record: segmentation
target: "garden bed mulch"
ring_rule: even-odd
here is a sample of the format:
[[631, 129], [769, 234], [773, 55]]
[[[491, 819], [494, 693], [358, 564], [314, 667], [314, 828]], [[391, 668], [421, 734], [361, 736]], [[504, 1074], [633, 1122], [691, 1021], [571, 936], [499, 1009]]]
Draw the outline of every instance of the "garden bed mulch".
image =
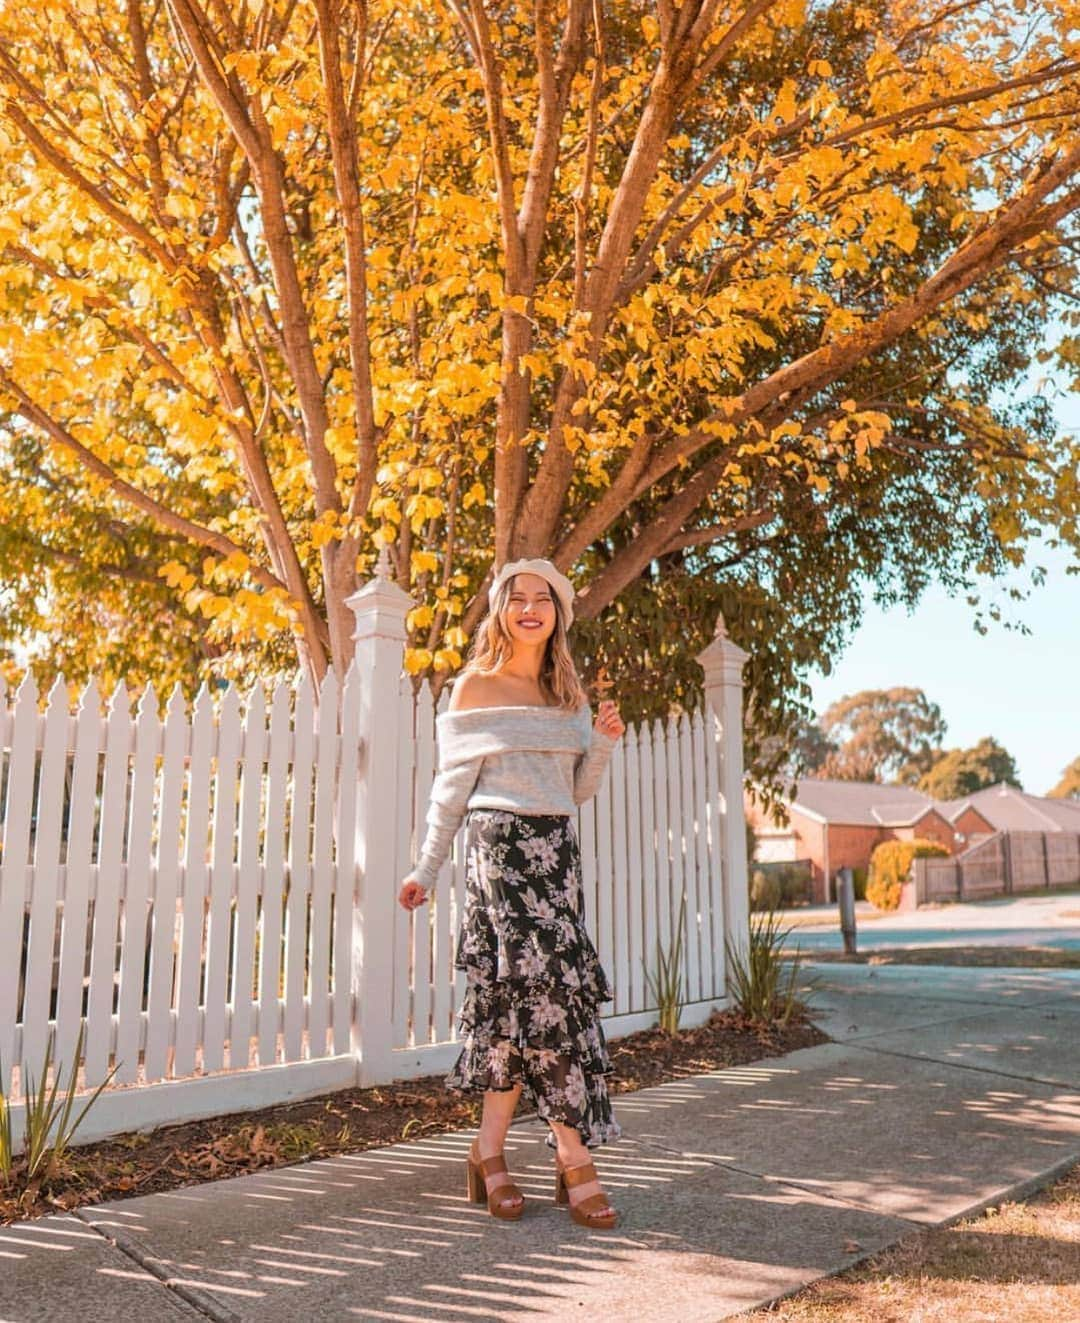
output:
[[[62, 1175], [48, 1190], [33, 1185], [19, 1194], [0, 1188], [0, 1224], [104, 1201], [158, 1192], [347, 1152], [355, 1152], [477, 1125], [481, 1100], [448, 1094], [441, 1074], [385, 1086], [344, 1090], [299, 1102], [126, 1135], [71, 1150]], [[611, 1041], [609, 1048], [616, 1074], [608, 1083], [613, 1094], [621, 1094], [699, 1073], [735, 1066], [829, 1041], [802, 1013], [783, 1028], [760, 1029], [733, 1012], [715, 1012], [705, 1024], [670, 1036], [654, 1028]]]

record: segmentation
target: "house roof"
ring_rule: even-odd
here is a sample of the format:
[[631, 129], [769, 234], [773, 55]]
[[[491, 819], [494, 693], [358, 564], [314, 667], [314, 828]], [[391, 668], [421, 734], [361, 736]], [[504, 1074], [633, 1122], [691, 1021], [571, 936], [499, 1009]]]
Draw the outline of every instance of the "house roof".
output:
[[1034, 796], [1002, 783], [955, 800], [939, 801], [909, 786], [810, 778], [801, 778], [789, 788], [789, 803], [793, 810], [815, 821], [835, 825], [858, 825], [888, 827], [909, 827], [934, 811], [952, 825], [969, 806], [978, 812], [993, 830], [1067, 831], [1080, 832], [1080, 801]]
[[911, 826], [929, 812], [940, 809], [934, 800], [911, 787], [860, 782], [802, 778], [795, 783], [791, 807], [817, 821], [840, 825]]
[[967, 807], [973, 808], [996, 830], [1024, 830], [1044, 832], [1065, 831], [1080, 832], [1080, 802], [1031, 795], [1005, 783], [1000, 783], [959, 799], [943, 802], [940, 807], [945, 816], [954, 823]]

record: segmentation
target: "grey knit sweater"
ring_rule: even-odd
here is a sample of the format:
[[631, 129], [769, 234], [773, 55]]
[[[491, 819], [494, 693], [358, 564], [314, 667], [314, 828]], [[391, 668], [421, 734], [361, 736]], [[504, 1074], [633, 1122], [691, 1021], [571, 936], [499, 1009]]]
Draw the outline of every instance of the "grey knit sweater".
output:
[[584, 702], [576, 711], [535, 705], [494, 706], [447, 711], [436, 718], [438, 770], [432, 786], [424, 841], [411, 876], [431, 891], [467, 808], [502, 809], [524, 814], [568, 814], [595, 793], [616, 741], [594, 729], [589, 704]]

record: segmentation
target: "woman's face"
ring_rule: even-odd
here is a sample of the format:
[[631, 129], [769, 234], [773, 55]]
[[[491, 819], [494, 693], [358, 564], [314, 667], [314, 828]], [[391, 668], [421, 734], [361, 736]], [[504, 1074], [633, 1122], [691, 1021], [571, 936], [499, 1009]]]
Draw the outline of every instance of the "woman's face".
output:
[[552, 590], [548, 582], [536, 574], [520, 573], [513, 577], [504, 619], [509, 634], [514, 643], [522, 643], [535, 647], [544, 645], [554, 632], [556, 623], [556, 606]]

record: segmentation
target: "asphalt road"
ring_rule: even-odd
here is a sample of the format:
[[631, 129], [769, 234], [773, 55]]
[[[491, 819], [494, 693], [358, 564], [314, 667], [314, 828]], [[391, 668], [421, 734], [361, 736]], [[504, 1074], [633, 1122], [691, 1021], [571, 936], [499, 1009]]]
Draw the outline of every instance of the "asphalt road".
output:
[[[862, 923], [856, 922], [859, 951], [914, 946], [958, 946], [962, 945], [1045, 946], [1066, 949], [1080, 949], [1080, 890], [1046, 895], [1006, 898], [952, 905], [889, 916], [876, 916]], [[843, 943], [835, 917], [819, 926], [801, 922], [790, 938], [805, 952], [842, 950]]]

